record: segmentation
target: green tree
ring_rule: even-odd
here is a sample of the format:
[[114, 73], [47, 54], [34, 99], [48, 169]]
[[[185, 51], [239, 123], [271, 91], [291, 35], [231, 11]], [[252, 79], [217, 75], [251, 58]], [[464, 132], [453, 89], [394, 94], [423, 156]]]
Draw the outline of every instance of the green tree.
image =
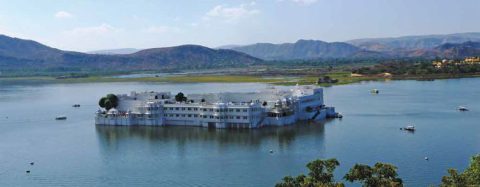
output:
[[102, 97], [99, 101], [99, 105], [101, 108], [105, 108], [105, 101], [107, 98], [106, 97]]
[[106, 110], [110, 110], [112, 108], [116, 108], [118, 105], [118, 97], [116, 95], [112, 94], [108, 94], [106, 97], [102, 97], [99, 101], [99, 106], [106, 109]]
[[448, 170], [449, 176], [444, 176], [442, 179], [442, 185], [440, 186], [480, 186], [480, 154], [479, 154], [472, 157], [470, 163], [469, 167], [462, 173], [459, 174], [456, 169], [450, 169]]
[[104, 105], [105, 105], [105, 109], [107, 110], [111, 110], [109, 109], [114, 108], [114, 106], [113, 102], [108, 99], [106, 99]]
[[118, 97], [114, 94], [109, 94], [105, 97], [111, 102], [112, 106], [113, 107], [117, 107], [118, 105]]
[[181, 92], [180, 92], [175, 96], [175, 100], [178, 102], [186, 102], [187, 101], [187, 97], [185, 97], [185, 95]]
[[282, 182], [276, 184], [276, 187], [301, 187], [305, 186], [310, 187], [337, 187], [344, 186], [343, 183], [335, 182], [333, 173], [337, 166], [339, 166], [339, 162], [335, 159], [329, 159], [325, 160], [315, 160], [307, 164], [307, 167], [309, 170], [308, 176], [303, 175], [303, 174], [296, 177], [287, 176], [282, 179]]
[[390, 164], [382, 163], [377, 163], [372, 167], [367, 165], [361, 164], [357, 164], [352, 168], [350, 170], [344, 177], [344, 179], [350, 182], [358, 182], [362, 183], [366, 187], [375, 187], [379, 186], [386, 187], [399, 187], [404, 185], [401, 179], [396, 176], [398, 176], [396, 167]]
[[462, 174], [458, 174], [457, 170], [453, 169], [448, 169], [448, 174], [449, 172], [450, 176], [443, 176], [442, 178], [442, 182], [441, 186], [449, 187], [451, 186], [456, 187], [467, 186], [466, 180], [464, 176]]

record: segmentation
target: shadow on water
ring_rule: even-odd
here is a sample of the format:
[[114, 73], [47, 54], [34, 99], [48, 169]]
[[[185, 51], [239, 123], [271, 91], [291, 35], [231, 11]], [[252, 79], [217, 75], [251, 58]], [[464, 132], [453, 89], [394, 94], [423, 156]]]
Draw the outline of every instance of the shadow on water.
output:
[[122, 143], [123, 141], [127, 142], [131, 139], [140, 139], [150, 143], [162, 142], [163, 143], [174, 143], [183, 144], [203, 142], [215, 143], [219, 145], [231, 145], [255, 147], [259, 146], [263, 141], [270, 140], [277, 141], [280, 147], [287, 147], [297, 138], [303, 136], [314, 136], [320, 139], [324, 138], [324, 128], [325, 122], [300, 122], [295, 125], [282, 127], [267, 127], [256, 129], [218, 129], [182, 126], [168, 126], [164, 127], [146, 126], [96, 126], [96, 130], [100, 141], [107, 146], [115, 146]]

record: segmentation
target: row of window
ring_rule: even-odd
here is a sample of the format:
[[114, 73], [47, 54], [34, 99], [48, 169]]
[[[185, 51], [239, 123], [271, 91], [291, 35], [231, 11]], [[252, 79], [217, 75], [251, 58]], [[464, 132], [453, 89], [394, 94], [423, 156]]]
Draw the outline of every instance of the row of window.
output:
[[[211, 109], [204, 108], [200, 108], [200, 112], [201, 111], [218, 112], [248, 112], [248, 109], [225, 109], [219, 108], [221, 109], [217, 109], [209, 108]], [[166, 110], [175, 111], [173, 110], [180, 111], [178, 110], [186, 111], [184, 110], [191, 111], [198, 111], [199, 109], [199, 108], [189, 107], [166, 107], [165, 110]], [[256, 108], [253, 108], [250, 110], [255, 111], [260, 110]]]
[[160, 110], [160, 107], [147, 107], [146, 110], [149, 111], [155, 111]]
[[197, 118], [201, 118], [218, 119], [240, 119], [247, 120], [248, 118], [248, 116], [218, 116], [208, 115], [190, 114], [164, 114], [164, 117], [180, 117]]

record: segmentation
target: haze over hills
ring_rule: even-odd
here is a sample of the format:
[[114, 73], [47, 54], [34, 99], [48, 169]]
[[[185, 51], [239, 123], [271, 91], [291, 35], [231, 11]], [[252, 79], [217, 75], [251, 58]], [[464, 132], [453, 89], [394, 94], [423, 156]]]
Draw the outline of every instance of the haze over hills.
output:
[[89, 51], [85, 53], [92, 54], [104, 54], [109, 55], [126, 54], [130, 54], [135, 53], [141, 50], [142, 49], [130, 48], [121, 48], [117, 49], [107, 49], [103, 50]]
[[163, 48], [158, 48], [142, 50], [132, 54], [122, 55], [104, 55], [65, 51], [53, 48], [47, 46], [31, 40], [26, 40], [0, 35], [0, 66], [1, 70], [14, 69], [58, 69], [62, 70], [69, 69], [78, 70], [85, 69], [108, 70], [139, 70], [172, 69], [182, 68], [189, 69], [193, 68], [226, 67], [239, 67], [261, 62], [261, 60], [242, 53], [231, 50], [221, 49], [212, 49], [197, 45], [186, 45]]
[[268, 43], [259, 43], [251, 45], [236, 47], [231, 48], [231, 49], [251, 55], [266, 60], [284, 60], [307, 59], [334, 58], [352, 58], [363, 57], [367, 58], [372, 57], [382, 57], [383, 55], [379, 53], [362, 49], [347, 43], [341, 42], [334, 42], [330, 43], [317, 40], [298, 40], [297, 42], [293, 43], [274, 44]]
[[27, 40], [0, 35], [0, 71], [29, 69], [66, 70], [76, 71], [81, 70], [129, 71], [136, 70], [185, 69], [242, 67], [260, 64], [265, 60], [303, 60], [336, 59], [403, 58], [407, 57], [418, 58], [462, 58], [468, 56], [480, 56], [480, 33], [464, 33], [461, 34], [418, 36], [410, 36], [395, 38], [363, 39], [349, 41], [349, 43], [343, 42], [325, 42], [317, 40], [299, 40], [294, 43], [273, 44], [269, 43], [260, 43], [242, 46], [227, 46], [233, 49], [213, 49], [198, 45], [184, 45], [172, 47], [146, 49], [137, 51], [133, 48], [116, 50], [105, 50], [98, 53], [109, 53], [107, 54], [92, 54], [61, 50], [47, 46], [32, 40]]
[[363, 49], [368, 50], [382, 52], [394, 51], [409, 50], [428, 49], [432, 49], [443, 44], [450, 43], [461, 43], [471, 41], [480, 41], [480, 32], [472, 32], [470, 33], [460, 33], [441, 35], [437, 35], [405, 36], [401, 37], [381, 38], [375, 38], [357, 39], [348, 41], [346, 42], [354, 45]]
[[455, 58], [459, 57], [476, 56], [480, 55], [480, 42], [473, 42], [469, 41], [463, 43], [455, 44], [449, 43], [443, 44], [432, 49], [422, 49], [411, 51], [410, 51], [408, 55], [414, 57], [420, 56], [424, 57], [433, 58], [437, 57], [444, 58]]
[[[444, 44], [459, 44], [470, 41], [475, 42], [480, 42], [480, 33], [456, 33], [458, 34], [436, 35], [414, 36], [407, 36], [395, 38], [376, 38], [352, 40], [345, 42], [335, 42], [329, 43], [317, 40], [299, 40], [294, 43], [273, 44], [269, 43], [259, 43], [250, 45], [238, 46], [231, 45], [231, 49], [248, 54], [252, 56], [268, 60], [285, 60], [331, 58], [348, 58], [352, 59], [359, 58], [395, 58], [412, 57], [429, 58], [440, 57], [461, 58], [467, 55], [480, 55], [469, 50], [469, 52], [465, 52], [459, 51], [455, 53], [441, 50], [434, 50]], [[465, 48], [460, 48], [457, 50], [468, 50]]]

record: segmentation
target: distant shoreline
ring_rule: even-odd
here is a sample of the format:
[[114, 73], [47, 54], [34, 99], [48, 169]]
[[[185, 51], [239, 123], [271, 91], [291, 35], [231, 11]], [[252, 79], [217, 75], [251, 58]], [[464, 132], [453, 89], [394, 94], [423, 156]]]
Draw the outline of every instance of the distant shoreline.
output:
[[[265, 83], [279, 85], [296, 85], [297, 83], [301, 85], [308, 85], [317, 84], [318, 77], [310, 75], [300, 76], [302, 75], [292, 76], [271, 76], [249, 75], [204, 75], [199, 74], [195, 75], [182, 75], [153, 77], [136, 77], [120, 78], [109, 76], [95, 76], [75, 78], [56, 79], [55, 77], [42, 76], [24, 77], [6, 77], [0, 78], [0, 82], [9, 82], [13, 83], [18, 82], [25, 82], [50, 84], [89, 83], [104, 83], [127, 82], [152, 82], [175, 83]], [[333, 79], [337, 79], [339, 81], [335, 83], [323, 83], [317, 85], [324, 86], [330, 86], [350, 84], [365, 81], [407, 80], [431, 81], [437, 79], [473, 78], [476, 77], [480, 77], [480, 73], [474, 74], [457, 74], [453, 75], [449, 74], [433, 74], [429, 75], [401, 76], [395, 75], [387, 77], [362, 75], [358, 76], [351, 76], [351, 74], [347, 72], [339, 72], [335, 73], [328, 73], [321, 76], [329, 76]]]

